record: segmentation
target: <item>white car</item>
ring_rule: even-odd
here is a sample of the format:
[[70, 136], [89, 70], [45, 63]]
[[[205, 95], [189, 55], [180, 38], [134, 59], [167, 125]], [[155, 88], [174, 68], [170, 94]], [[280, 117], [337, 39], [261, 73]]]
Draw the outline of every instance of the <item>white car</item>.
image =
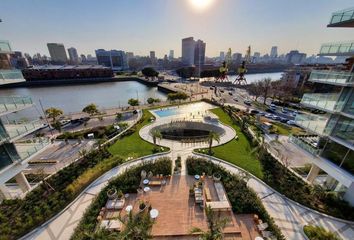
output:
[[286, 122], [288, 123], [287, 124], [291, 125], [295, 125], [296, 124], [294, 120], [290, 120]]

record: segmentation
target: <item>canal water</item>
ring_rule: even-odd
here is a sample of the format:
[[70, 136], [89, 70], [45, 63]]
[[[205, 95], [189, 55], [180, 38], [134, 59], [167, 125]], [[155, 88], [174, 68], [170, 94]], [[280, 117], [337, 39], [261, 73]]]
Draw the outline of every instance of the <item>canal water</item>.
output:
[[[156, 87], [149, 87], [141, 83], [134, 81], [129, 81], [125, 82], [108, 82], [93, 84], [54, 86], [39, 87], [4, 89], [0, 89], [0, 96], [30, 96], [33, 100], [39, 109], [39, 100], [41, 100], [44, 109], [51, 107], [56, 107], [62, 109], [65, 114], [76, 112], [80, 112], [85, 106], [91, 103], [97, 104], [100, 109], [105, 108], [128, 106], [127, 99], [134, 98], [139, 98], [140, 102], [146, 102], [148, 97], [159, 98], [164, 101], [167, 96], [163, 92], [158, 91]], [[268, 77], [269, 77], [275, 80], [280, 78], [282, 73], [278, 73], [249, 74], [246, 76], [248, 83]]]

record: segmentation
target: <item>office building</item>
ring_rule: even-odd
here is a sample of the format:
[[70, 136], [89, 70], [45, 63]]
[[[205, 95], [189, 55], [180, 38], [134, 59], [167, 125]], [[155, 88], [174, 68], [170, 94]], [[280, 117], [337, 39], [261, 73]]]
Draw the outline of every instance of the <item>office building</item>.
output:
[[306, 55], [305, 53], [301, 53], [297, 50], [293, 50], [291, 51], [287, 54], [286, 55], [286, 62], [289, 64], [300, 64], [304, 63], [306, 59]]
[[205, 63], [205, 55], [206, 43], [205, 43], [201, 40], [197, 40], [195, 43], [195, 47], [194, 64], [197, 65], [204, 65]]
[[157, 61], [155, 53], [155, 51], [150, 51], [150, 56], [149, 54], [150, 60], [152, 65], [156, 65]]
[[199, 64], [203, 65], [205, 62], [205, 57], [206, 43], [205, 43], [201, 40], [194, 41], [193, 37], [188, 37], [190, 38], [186, 38], [182, 39], [182, 63], [185, 65], [190, 65], [188, 66], [195, 65], [199, 65]]
[[277, 58], [278, 54], [278, 47], [277, 46], [273, 46], [271, 47], [270, 58], [275, 59], [273, 58]]
[[192, 36], [188, 38], [186, 38], [182, 39], [182, 63], [186, 65], [194, 65], [195, 47], [195, 42]]
[[[313, 93], [305, 93], [300, 103], [304, 106], [314, 109], [312, 113], [300, 114], [295, 118], [296, 123], [306, 129], [308, 133], [295, 136], [291, 140], [308, 153], [312, 163], [312, 167], [307, 177], [308, 182], [314, 182], [320, 172], [325, 172], [327, 177], [323, 184], [324, 187], [330, 190], [338, 192], [352, 205], [354, 205], [354, 41], [348, 42], [328, 43], [322, 45], [319, 54], [321, 56], [347, 56], [347, 63], [332, 66], [325, 70], [313, 70], [308, 80], [314, 83]], [[352, 13], [354, 9], [350, 9], [351, 18], [348, 18], [347, 10], [337, 12], [333, 14], [328, 27], [354, 27], [354, 17]]]
[[12, 50], [9, 42], [8, 41], [0, 40], [0, 85], [18, 82], [22, 82], [25, 81], [22, 74], [20, 70], [14, 69], [13, 68], [11, 64], [11, 54], [15, 54]]
[[232, 56], [232, 60], [237, 63], [238, 61], [238, 63], [242, 61], [242, 54], [240, 53], [234, 53]]
[[[33, 101], [28, 97], [21, 97], [15, 96], [13, 97], [0, 97], [0, 201], [5, 199], [22, 198], [31, 188], [31, 186], [27, 180], [23, 172], [28, 166], [28, 161], [45, 148], [49, 144], [49, 140], [45, 138], [39, 138], [32, 140], [27, 139], [21, 142], [21, 138], [43, 127], [43, 122], [40, 120], [29, 120], [23, 121], [23, 117], [16, 112], [33, 107]], [[5, 183], [14, 177], [20, 190], [18, 191], [10, 190]]]
[[113, 71], [117, 71], [124, 70], [128, 68], [128, 64], [126, 55], [124, 51], [118, 50], [113, 50], [107, 51], [103, 49], [99, 49], [95, 51], [98, 64], [104, 66], [112, 68]]
[[226, 60], [225, 59], [225, 52], [223, 51], [221, 51], [219, 56], [219, 60], [222, 61]]
[[171, 50], [170, 49], [168, 58], [170, 61], [174, 59], [174, 50]]
[[68, 60], [65, 48], [63, 44], [59, 43], [47, 43], [48, 50], [51, 58], [51, 61], [55, 63], [66, 63]]
[[79, 58], [76, 48], [72, 47], [68, 49], [69, 58], [71, 63], [75, 64], [79, 63]]

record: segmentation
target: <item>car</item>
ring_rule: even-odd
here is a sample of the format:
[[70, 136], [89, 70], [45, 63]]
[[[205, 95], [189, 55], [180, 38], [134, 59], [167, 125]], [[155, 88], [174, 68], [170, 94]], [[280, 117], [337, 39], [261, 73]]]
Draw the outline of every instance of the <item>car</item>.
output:
[[258, 110], [254, 109], [250, 110], [250, 113], [253, 114], [258, 114], [260, 112]]
[[265, 117], [268, 118], [272, 118], [273, 115], [268, 113], [269, 114], [265, 114]]
[[258, 115], [261, 116], [265, 116], [266, 113], [264, 112], [259, 112]]
[[278, 107], [274, 104], [271, 104], [270, 106], [271, 108], [275, 108]]
[[282, 108], [282, 113], [288, 113], [288, 109], [286, 108]]
[[286, 122], [288, 123], [287, 124], [291, 125], [295, 125], [296, 124], [294, 120], [290, 120]]
[[251, 105], [251, 101], [249, 100], [244, 100], [244, 104], [249, 105]]
[[215, 88], [211, 87], [210, 86], [210, 90], [213, 90]]
[[274, 120], [280, 120], [280, 117], [276, 115], [273, 115], [272, 118]]
[[240, 101], [236, 98], [234, 98], [232, 99], [236, 102]]
[[281, 117], [280, 120], [282, 123], [287, 123], [288, 119], [286, 118]]
[[228, 93], [231, 97], [233, 94], [232, 92], [228, 92]]

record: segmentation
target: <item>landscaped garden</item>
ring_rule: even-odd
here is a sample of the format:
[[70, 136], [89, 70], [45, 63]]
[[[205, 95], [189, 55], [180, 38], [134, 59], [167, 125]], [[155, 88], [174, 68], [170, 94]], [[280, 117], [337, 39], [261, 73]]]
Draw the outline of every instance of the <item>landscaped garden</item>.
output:
[[154, 119], [153, 115], [147, 110], [143, 110], [143, 115], [141, 120], [133, 127], [129, 129], [126, 133], [122, 135], [120, 139], [113, 144], [113, 145], [109, 147], [109, 150], [112, 155], [117, 155], [124, 159], [132, 159], [152, 154], [154, 153], [167, 151], [168, 149], [163, 147], [159, 147], [144, 140], [139, 136], [139, 130], [144, 126], [150, 123], [152, 119]]
[[337, 235], [334, 233], [328, 231], [321, 227], [315, 226], [307, 225], [305, 226], [304, 227], [304, 231], [309, 240], [341, 240], [341, 238]]
[[[238, 140], [234, 140], [221, 146], [212, 148], [214, 156], [234, 164], [246, 170], [259, 178], [278, 191], [291, 199], [311, 208], [330, 215], [341, 218], [350, 220], [354, 220], [354, 208], [344, 201], [336, 194], [325, 190], [318, 186], [313, 186], [308, 184], [297, 176], [266, 152], [265, 145], [257, 146], [259, 139], [253, 139], [250, 134], [244, 134], [241, 132], [246, 132], [245, 122], [245, 116], [239, 116], [239, 120], [230, 118], [240, 112], [230, 107], [226, 107], [225, 111], [220, 108], [210, 110], [218, 116], [221, 122], [233, 127], [236, 131], [238, 136]], [[257, 154], [252, 154], [251, 145], [257, 150]], [[208, 151], [203, 152], [208, 154]]]
[[[235, 139], [223, 145], [212, 148], [213, 156], [218, 158], [223, 159], [240, 167], [248, 171], [262, 180], [263, 174], [261, 164], [260, 162], [254, 154], [252, 154], [253, 147], [247, 138], [242, 132], [240, 126], [233, 122], [230, 116], [220, 108], [216, 108], [211, 110], [209, 110], [219, 117], [219, 120], [223, 123], [231, 127], [236, 131], [238, 138], [237, 140]], [[202, 150], [199, 152], [206, 153], [209, 151], [206, 149], [204, 151]]]
[[257, 214], [263, 222], [267, 222], [269, 226], [268, 229], [277, 239], [285, 239], [280, 230], [276, 225], [265, 209], [261, 201], [257, 196], [255, 192], [249, 188], [247, 186], [246, 182], [239, 176], [232, 174], [222, 167], [216, 165], [209, 161], [202, 158], [197, 158], [189, 157], [186, 164], [187, 170], [189, 175], [203, 175], [203, 173], [208, 176], [218, 174], [220, 177], [220, 179], [224, 186], [231, 204], [233, 212], [237, 214]]
[[[104, 207], [108, 199], [107, 192], [110, 189], [114, 189], [125, 194], [129, 194], [136, 193], [140, 186], [141, 175], [142, 169], [146, 172], [151, 172], [154, 174], [161, 174], [164, 176], [172, 175], [172, 161], [168, 158], [160, 158], [153, 162], [140, 164], [131, 168], [111, 181], [98, 195], [94, 201], [87, 210], [71, 238], [73, 240], [92, 239], [147, 239], [149, 238], [152, 225], [144, 216], [145, 211], [137, 214], [131, 215], [131, 220], [126, 221], [123, 232], [119, 233], [112, 232], [97, 228], [97, 219], [102, 207]], [[149, 220], [150, 216], [148, 216]]]
[[51, 218], [71, 202], [87, 186], [100, 175], [122, 162], [121, 158], [111, 156], [107, 150], [103, 149], [94, 150], [89, 153], [81, 160], [72, 164], [56, 173], [56, 174], [47, 179], [39, 186], [31, 192], [23, 199], [7, 200], [3, 201], [0, 206], [0, 240], [17, 239]]

